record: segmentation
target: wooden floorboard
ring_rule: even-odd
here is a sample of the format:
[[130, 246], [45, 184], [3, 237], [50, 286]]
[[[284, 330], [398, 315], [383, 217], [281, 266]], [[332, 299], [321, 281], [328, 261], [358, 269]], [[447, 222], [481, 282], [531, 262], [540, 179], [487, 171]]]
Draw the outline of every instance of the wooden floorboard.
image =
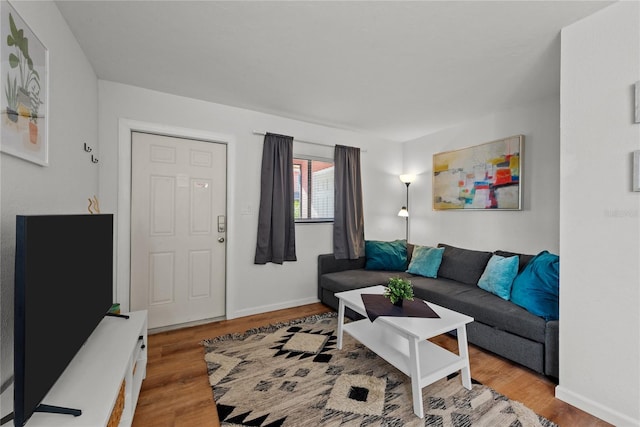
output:
[[[143, 384], [133, 422], [133, 427], [219, 427], [216, 410], [203, 356], [202, 340], [230, 333], [240, 333], [252, 328], [278, 322], [282, 322], [330, 311], [324, 304], [317, 303], [299, 307], [217, 322], [149, 335], [147, 376]], [[534, 372], [472, 345], [469, 349], [472, 378], [523, 404], [562, 427], [603, 427], [611, 425], [553, 397], [555, 384], [547, 378]], [[457, 347], [457, 341], [445, 334], [431, 340], [444, 347], [454, 351]]]

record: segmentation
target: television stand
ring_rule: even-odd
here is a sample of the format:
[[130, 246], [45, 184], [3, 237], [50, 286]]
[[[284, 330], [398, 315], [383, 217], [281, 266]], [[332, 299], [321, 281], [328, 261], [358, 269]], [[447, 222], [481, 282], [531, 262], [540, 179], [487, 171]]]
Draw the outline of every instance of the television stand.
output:
[[43, 404], [39, 404], [36, 408], [34, 412], [50, 413], [54, 414], [71, 415], [75, 417], [82, 415], [82, 411], [78, 409], [67, 408], [63, 407]]
[[119, 427], [127, 427], [131, 426], [142, 382], [146, 375], [147, 353], [147, 311], [135, 311], [127, 314], [131, 317], [126, 321], [112, 317], [104, 317], [97, 327], [43, 400], [48, 405], [78, 408], [83, 413], [79, 416], [71, 417], [54, 413], [34, 412], [25, 427], [42, 427], [107, 426], [113, 412], [119, 412], [120, 418]]
[[130, 317], [129, 315], [117, 313], [107, 313], [106, 312], [105, 317], [113, 317], [125, 319], [129, 319]]

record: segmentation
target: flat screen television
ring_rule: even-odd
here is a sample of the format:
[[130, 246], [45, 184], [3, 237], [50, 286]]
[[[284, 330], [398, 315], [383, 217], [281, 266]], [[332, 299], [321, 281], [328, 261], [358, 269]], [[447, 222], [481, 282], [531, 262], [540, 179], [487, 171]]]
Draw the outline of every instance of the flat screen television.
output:
[[58, 412], [58, 408], [48, 408], [43, 399], [111, 307], [113, 300], [113, 214], [81, 215], [19, 215], [16, 219], [15, 295], [14, 332], [14, 425], [23, 426], [35, 411]]

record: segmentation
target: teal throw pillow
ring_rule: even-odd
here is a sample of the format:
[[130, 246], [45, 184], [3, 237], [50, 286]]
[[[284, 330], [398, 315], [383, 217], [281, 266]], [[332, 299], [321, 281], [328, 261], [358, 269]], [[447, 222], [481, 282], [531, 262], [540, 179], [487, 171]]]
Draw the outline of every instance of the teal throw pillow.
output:
[[505, 257], [493, 254], [489, 261], [477, 284], [481, 288], [506, 300], [510, 299], [512, 284], [518, 273], [519, 260], [518, 256]]
[[389, 242], [381, 241], [365, 240], [365, 255], [366, 259], [365, 270], [372, 270], [399, 271], [405, 271], [407, 267], [407, 249], [405, 240], [398, 240]]
[[543, 318], [548, 321], [559, 319], [559, 256], [552, 254], [547, 251], [543, 251], [534, 257], [526, 266], [514, 281], [511, 294], [511, 301], [532, 313]]
[[410, 263], [407, 272], [409, 273], [432, 278], [437, 278], [437, 273], [439, 269], [444, 251], [444, 248], [439, 248], [415, 245]]

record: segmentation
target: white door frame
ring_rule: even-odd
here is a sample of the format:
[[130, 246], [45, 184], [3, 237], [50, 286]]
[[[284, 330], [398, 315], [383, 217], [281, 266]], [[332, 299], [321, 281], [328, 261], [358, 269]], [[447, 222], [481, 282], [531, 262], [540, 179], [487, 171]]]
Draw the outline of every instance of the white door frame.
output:
[[232, 306], [233, 298], [227, 283], [233, 283], [234, 274], [229, 265], [234, 265], [233, 254], [235, 232], [234, 228], [235, 208], [235, 178], [229, 165], [236, 165], [235, 156], [236, 148], [235, 139], [232, 135], [215, 133], [207, 131], [183, 128], [120, 118], [118, 136], [118, 196], [117, 212], [115, 220], [116, 239], [115, 243], [116, 251], [115, 257], [116, 261], [114, 276], [116, 280], [116, 301], [120, 303], [123, 312], [128, 312], [130, 308], [130, 287], [131, 255], [130, 251], [131, 239], [131, 180], [132, 152], [131, 132], [136, 131], [175, 137], [223, 143], [227, 145], [227, 228], [226, 239], [227, 249], [225, 270], [226, 270], [226, 292], [225, 313], [228, 318]]

